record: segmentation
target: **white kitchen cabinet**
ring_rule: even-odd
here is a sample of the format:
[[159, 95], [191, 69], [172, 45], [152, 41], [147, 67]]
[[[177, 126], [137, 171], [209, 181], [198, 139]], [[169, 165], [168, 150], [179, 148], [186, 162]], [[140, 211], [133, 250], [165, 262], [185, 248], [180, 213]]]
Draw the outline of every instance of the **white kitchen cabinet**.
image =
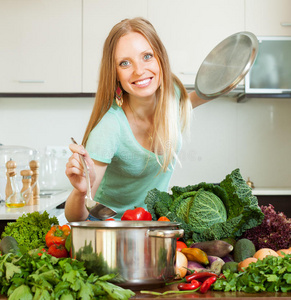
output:
[[82, 0], [0, 0], [0, 34], [1, 38], [0, 45], [0, 93], [70, 93], [81, 92], [81, 75], [82, 27]]
[[175, 0], [148, 0], [149, 4], [148, 13], [149, 20], [153, 23], [168, 52], [173, 72], [187, 85], [194, 85], [195, 76], [202, 62], [207, 55], [217, 44], [230, 35], [244, 30], [244, 0], [181, 0], [177, 1]]
[[246, 30], [252, 32], [258, 36], [291, 36], [291, 0], [245, 0], [246, 26]]
[[114, 25], [125, 18], [142, 17], [147, 17], [147, 0], [83, 0], [83, 93], [95, 93], [97, 88], [99, 65], [102, 57], [103, 45], [107, 36]]

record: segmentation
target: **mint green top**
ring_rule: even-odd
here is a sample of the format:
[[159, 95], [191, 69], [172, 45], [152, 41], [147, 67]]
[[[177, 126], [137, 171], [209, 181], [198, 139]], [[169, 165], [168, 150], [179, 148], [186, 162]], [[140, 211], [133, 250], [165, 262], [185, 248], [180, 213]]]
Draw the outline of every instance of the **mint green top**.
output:
[[[134, 207], [142, 207], [146, 208], [144, 201], [148, 191], [155, 188], [161, 191], [168, 191], [170, 179], [174, 169], [170, 167], [167, 172], [160, 171], [160, 166], [157, 161], [155, 154], [141, 146], [136, 139], [131, 129], [125, 114], [123, 110], [114, 103], [102, 119], [90, 133], [87, 143], [86, 148], [92, 159], [108, 164], [105, 174], [94, 198], [94, 200], [108, 206], [117, 212], [115, 219], [120, 219], [124, 212], [129, 209], [134, 209]], [[181, 134], [179, 140], [179, 151], [181, 147]], [[174, 166], [177, 161], [173, 161], [173, 168]]]

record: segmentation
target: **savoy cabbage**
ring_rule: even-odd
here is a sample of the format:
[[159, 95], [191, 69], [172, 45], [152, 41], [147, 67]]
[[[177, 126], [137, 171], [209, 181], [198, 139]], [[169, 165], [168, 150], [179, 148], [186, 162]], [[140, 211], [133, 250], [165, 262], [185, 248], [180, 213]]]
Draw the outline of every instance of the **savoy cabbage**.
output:
[[147, 210], [151, 213], [153, 220], [157, 220], [160, 216], [166, 216], [173, 222], [181, 223], [180, 227], [184, 229], [184, 239], [192, 238], [195, 242], [219, 239], [230, 237], [239, 237], [248, 229], [258, 226], [262, 222], [264, 215], [258, 205], [258, 201], [256, 197], [252, 195], [252, 191], [245, 181], [242, 177], [239, 169], [235, 169], [231, 174], [227, 175], [225, 179], [218, 185], [203, 182], [196, 185], [190, 185], [186, 187], [181, 187], [173, 186], [171, 194], [154, 189], [148, 192], [145, 202], [147, 206]]

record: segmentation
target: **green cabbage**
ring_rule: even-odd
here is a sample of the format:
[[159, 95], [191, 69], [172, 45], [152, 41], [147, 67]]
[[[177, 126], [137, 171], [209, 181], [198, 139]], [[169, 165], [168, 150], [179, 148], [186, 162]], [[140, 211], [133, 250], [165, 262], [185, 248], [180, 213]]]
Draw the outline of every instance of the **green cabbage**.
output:
[[198, 191], [192, 192], [194, 196], [184, 199], [183, 197], [181, 203], [176, 212], [178, 217], [195, 228], [197, 232], [201, 232], [206, 229], [213, 224], [218, 223], [225, 222], [227, 218], [226, 208], [220, 198], [211, 192], [207, 191], [203, 189], [199, 189]]
[[196, 185], [190, 185], [186, 187], [178, 187], [176, 186], [172, 188], [172, 194], [161, 192], [156, 189], [149, 191], [145, 200], [147, 206], [147, 210], [151, 213], [153, 220], [157, 220], [160, 216], [167, 216], [171, 221], [180, 223], [180, 227], [184, 229], [184, 239], [192, 238], [195, 242], [227, 238], [228, 237], [240, 237], [245, 230], [258, 226], [262, 222], [264, 215], [258, 205], [258, 201], [256, 197], [252, 195], [252, 191], [240, 174], [239, 169], [235, 169], [231, 174], [227, 175], [225, 179], [218, 185], [211, 184], [203, 182]]

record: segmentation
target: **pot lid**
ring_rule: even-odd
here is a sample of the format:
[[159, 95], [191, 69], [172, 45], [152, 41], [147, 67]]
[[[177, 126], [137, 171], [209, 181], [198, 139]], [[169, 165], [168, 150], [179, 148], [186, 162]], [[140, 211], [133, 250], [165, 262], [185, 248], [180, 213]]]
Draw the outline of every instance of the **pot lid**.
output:
[[229, 92], [236, 87], [239, 82], [243, 79], [250, 69], [254, 62], [258, 51], [258, 41], [255, 35], [250, 32], [239, 32], [228, 37], [221, 42], [209, 53], [199, 68], [195, 81], [195, 91], [200, 98], [207, 100], [211, 100]]

